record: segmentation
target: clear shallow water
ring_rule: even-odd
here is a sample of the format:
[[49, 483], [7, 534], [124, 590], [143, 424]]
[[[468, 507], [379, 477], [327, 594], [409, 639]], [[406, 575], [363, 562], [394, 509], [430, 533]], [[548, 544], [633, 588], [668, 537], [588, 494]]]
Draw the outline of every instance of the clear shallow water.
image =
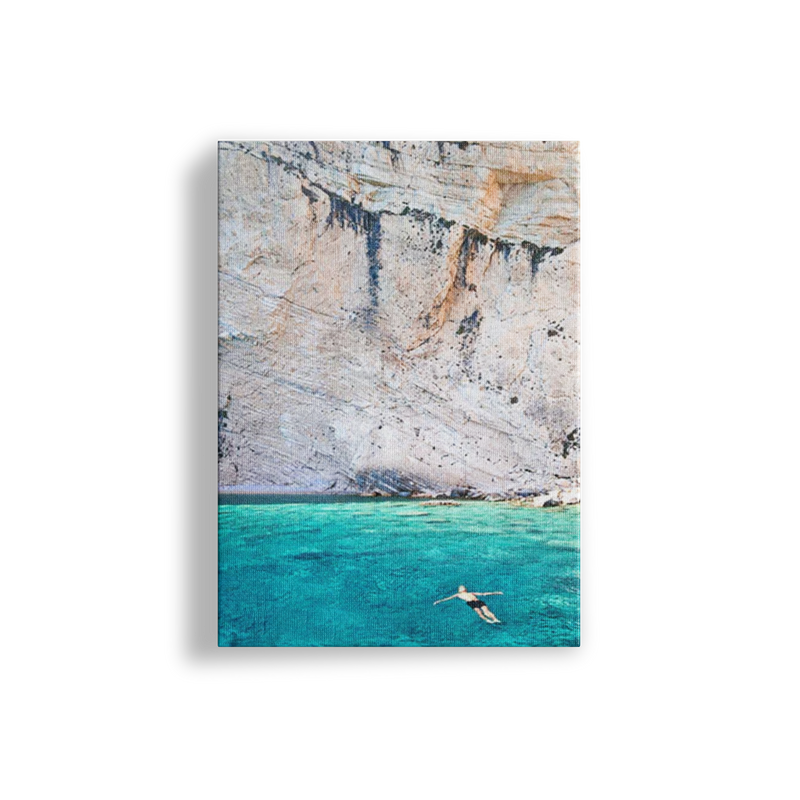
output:
[[[219, 506], [219, 645], [224, 646], [578, 646], [580, 618], [579, 506], [537, 510], [475, 500], [455, 506], [424, 507], [420, 501], [385, 499], [336, 499], [270, 498], [256, 505], [239, 499]], [[503, 624], [489, 625], [459, 599], [433, 606], [433, 600], [452, 595], [463, 582], [472, 591], [504, 591], [504, 595], [483, 598]]]

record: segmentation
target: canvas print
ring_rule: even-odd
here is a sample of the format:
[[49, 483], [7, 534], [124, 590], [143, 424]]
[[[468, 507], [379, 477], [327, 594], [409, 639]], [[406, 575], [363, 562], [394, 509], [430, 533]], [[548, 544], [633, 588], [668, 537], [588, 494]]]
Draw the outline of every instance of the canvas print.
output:
[[227, 647], [574, 647], [580, 644], [580, 460], [579, 297], [580, 197], [578, 142], [556, 141], [228, 141], [219, 143], [219, 388], [218, 421], [219, 493], [219, 645]]

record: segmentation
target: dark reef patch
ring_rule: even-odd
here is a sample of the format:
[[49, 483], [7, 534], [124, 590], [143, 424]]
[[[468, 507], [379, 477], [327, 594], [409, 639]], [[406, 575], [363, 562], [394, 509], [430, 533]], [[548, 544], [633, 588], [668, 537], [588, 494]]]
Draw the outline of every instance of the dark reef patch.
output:
[[310, 551], [308, 552], [302, 552], [291, 556], [294, 560], [309, 561], [327, 560], [334, 557], [333, 553], [324, 551], [322, 552], [316, 552]]

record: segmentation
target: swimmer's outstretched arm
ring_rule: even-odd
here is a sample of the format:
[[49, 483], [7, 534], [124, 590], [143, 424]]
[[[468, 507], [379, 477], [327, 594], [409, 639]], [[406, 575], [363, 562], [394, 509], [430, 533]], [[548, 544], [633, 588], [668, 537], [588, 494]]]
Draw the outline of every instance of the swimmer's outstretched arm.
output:
[[501, 591], [495, 591], [493, 592], [473, 592], [473, 594], [478, 595], [484, 596], [493, 595], [501, 595], [504, 593]]
[[451, 600], [459, 596], [455, 594], [453, 595], [433, 602], [434, 606], [435, 605], [439, 603]]

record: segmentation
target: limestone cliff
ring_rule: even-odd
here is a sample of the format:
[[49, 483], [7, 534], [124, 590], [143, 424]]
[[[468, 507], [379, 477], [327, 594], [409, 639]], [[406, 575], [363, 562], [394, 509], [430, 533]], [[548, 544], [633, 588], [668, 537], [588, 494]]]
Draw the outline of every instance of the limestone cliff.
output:
[[219, 151], [219, 301], [220, 315], [219, 448], [221, 485], [300, 491], [513, 495], [576, 487], [579, 482], [579, 184], [577, 144], [560, 142], [225, 142]]

